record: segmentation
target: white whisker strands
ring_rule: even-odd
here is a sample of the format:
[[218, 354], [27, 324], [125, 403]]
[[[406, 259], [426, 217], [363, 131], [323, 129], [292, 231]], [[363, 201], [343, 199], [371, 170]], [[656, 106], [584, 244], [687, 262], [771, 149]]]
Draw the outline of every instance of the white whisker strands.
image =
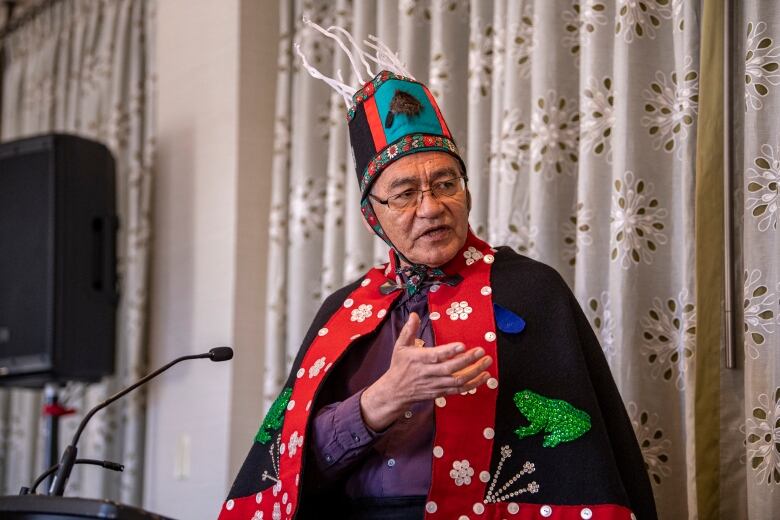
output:
[[[327, 29], [304, 17], [303, 22], [308, 26], [330, 39], [334, 40], [349, 59], [358, 88], [345, 83], [340, 69], [336, 71], [336, 78], [327, 76], [310, 64], [301, 50], [297, 41], [294, 45], [296, 53], [301, 59], [303, 66], [312, 77], [322, 80], [342, 96], [348, 109], [354, 106], [353, 97], [357, 90], [381, 71], [389, 71], [399, 76], [414, 79], [398, 56], [385, 44], [375, 36], [369, 35], [369, 39], [362, 42], [369, 50], [363, 49], [349, 32], [339, 26], [331, 26]], [[375, 64], [377, 68], [373, 71], [371, 63]]]

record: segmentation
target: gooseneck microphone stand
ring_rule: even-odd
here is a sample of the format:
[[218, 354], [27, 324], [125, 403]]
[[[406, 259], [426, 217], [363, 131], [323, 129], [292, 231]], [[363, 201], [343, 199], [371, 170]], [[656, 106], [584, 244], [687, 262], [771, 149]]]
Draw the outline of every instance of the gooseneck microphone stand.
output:
[[[204, 354], [182, 356], [174, 360], [144, 377], [135, 383], [111, 396], [91, 409], [81, 421], [74, 435], [70, 445], [66, 447], [58, 464], [54, 478], [49, 489], [49, 495], [59, 496], [63, 495], [70, 475], [74, 465], [77, 461], [77, 443], [87, 423], [97, 412], [160, 374], [176, 364], [186, 360], [208, 358], [212, 361], [217, 362], [229, 360], [233, 358], [233, 350], [229, 347], [217, 347]], [[101, 461], [97, 463], [106, 467]], [[51, 467], [46, 473], [53, 469]]]

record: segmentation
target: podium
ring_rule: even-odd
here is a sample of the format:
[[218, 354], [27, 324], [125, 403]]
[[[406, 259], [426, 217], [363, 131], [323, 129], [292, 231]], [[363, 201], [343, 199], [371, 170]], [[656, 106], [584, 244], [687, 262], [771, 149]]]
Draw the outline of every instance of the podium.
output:
[[4, 520], [77, 520], [100, 519], [123, 520], [173, 520], [173, 519], [159, 515], [137, 508], [106, 500], [38, 495], [23, 495], [19, 496], [0, 496], [0, 517]]

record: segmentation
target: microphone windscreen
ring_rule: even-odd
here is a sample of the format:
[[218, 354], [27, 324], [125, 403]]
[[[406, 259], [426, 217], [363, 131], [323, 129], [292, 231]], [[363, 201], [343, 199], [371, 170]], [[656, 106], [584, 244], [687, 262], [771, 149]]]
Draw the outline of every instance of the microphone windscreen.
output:
[[225, 361], [229, 360], [233, 358], [233, 349], [226, 346], [212, 348], [209, 352], [210, 359], [215, 362]]

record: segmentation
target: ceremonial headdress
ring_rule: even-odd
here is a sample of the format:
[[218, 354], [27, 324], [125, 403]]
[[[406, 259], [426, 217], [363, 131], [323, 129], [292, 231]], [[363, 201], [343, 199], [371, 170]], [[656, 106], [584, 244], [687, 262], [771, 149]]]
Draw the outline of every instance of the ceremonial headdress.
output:
[[358, 88], [345, 83], [340, 70], [336, 72], [336, 78], [326, 76], [309, 63], [297, 44], [295, 48], [303, 63], [304, 68], [314, 77], [322, 80], [342, 96], [346, 105], [350, 139], [361, 195], [361, 213], [377, 235], [394, 248], [382, 229], [375, 215], [368, 196], [374, 181], [389, 164], [403, 157], [417, 152], [438, 151], [449, 153], [458, 160], [465, 176], [465, 166], [448, 127], [434, 97], [425, 85], [415, 80], [395, 53], [375, 36], [370, 36], [363, 43], [369, 50], [362, 48], [347, 30], [334, 26], [326, 29], [305, 18], [303, 22], [332, 40], [347, 54]]

